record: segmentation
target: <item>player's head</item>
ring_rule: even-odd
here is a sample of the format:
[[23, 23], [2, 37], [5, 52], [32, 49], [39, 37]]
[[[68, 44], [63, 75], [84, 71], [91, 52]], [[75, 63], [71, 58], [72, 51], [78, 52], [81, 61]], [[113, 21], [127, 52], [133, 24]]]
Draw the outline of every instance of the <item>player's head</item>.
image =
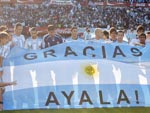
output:
[[103, 39], [103, 34], [104, 36], [102, 29], [100, 28], [96, 28], [95, 31], [95, 38], [98, 39]]
[[30, 34], [33, 39], [37, 38], [37, 31], [36, 27], [31, 27], [29, 30]]
[[71, 35], [77, 35], [78, 33], [78, 28], [74, 26], [74, 27], [71, 28]]
[[55, 26], [53, 25], [48, 25], [48, 31], [49, 35], [54, 36], [55, 32]]
[[0, 32], [7, 32], [8, 31], [8, 27], [4, 25], [1, 25], [0, 28]]
[[150, 32], [149, 30], [146, 34], [146, 39], [150, 39]]
[[138, 36], [143, 33], [145, 32], [145, 28], [141, 25], [140, 24], [137, 28], [137, 34]]
[[139, 35], [139, 40], [141, 44], [145, 44], [146, 39], [146, 35], [143, 33]]
[[123, 40], [124, 35], [124, 31], [120, 30], [117, 32], [117, 38], [118, 42], [122, 42]]
[[0, 32], [0, 45], [2, 46], [8, 43], [10, 35], [6, 32]]
[[22, 31], [23, 31], [23, 27], [21, 23], [20, 24], [19, 22], [15, 24], [14, 30], [16, 35], [21, 35]]
[[114, 39], [115, 41], [117, 34], [117, 30], [113, 27], [110, 28], [110, 34], [109, 32], [111, 39]]

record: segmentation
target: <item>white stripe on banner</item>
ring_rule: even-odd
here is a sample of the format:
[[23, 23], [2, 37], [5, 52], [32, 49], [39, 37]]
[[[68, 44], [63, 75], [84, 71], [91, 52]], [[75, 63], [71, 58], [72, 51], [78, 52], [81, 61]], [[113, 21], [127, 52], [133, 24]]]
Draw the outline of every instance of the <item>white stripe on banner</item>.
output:
[[[75, 60], [61, 61], [45, 62], [33, 64], [29, 64], [20, 66], [15, 66], [5, 67], [4, 72], [4, 81], [10, 81], [17, 80], [17, 86], [13, 86], [9, 87], [6, 88], [7, 91], [14, 90], [24, 89], [34, 87], [48, 86], [65, 85], [71, 85], [76, 84], [74, 85], [83, 84], [150, 84], [150, 81], [148, 81], [150, 76], [150, 72], [149, 67], [150, 69], [150, 64], [145, 62], [146, 63], [140, 64], [128, 64], [120, 62], [112, 61], [102, 59], [104, 60]], [[90, 66], [91, 66], [94, 72], [90, 75], [88, 71], [87, 72], [88, 66], [90, 71]]]

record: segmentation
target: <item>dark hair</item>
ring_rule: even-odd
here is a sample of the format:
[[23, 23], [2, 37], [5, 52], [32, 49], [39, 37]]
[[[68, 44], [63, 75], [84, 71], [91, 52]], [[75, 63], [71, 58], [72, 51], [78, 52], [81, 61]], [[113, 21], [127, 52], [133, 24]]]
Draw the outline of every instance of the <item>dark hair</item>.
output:
[[143, 33], [139, 35], [139, 37], [144, 36], [146, 40], [146, 35]]
[[90, 29], [88, 29], [87, 32], [90, 32]]
[[122, 30], [120, 30], [116, 33], [123, 33], [124, 35], [124, 31]]
[[75, 26], [71, 28], [71, 32], [73, 29], [77, 29], [77, 27]]
[[145, 34], [150, 34], [150, 31], [149, 31]]
[[145, 31], [144, 27], [141, 25], [140, 24], [137, 28], [137, 32], [141, 30]]
[[3, 31], [7, 32], [8, 28], [6, 27], [8, 26], [2, 25], [0, 27], [0, 32], [4, 32]]
[[111, 27], [109, 33], [110, 31], [110, 35], [112, 32], [116, 32], [117, 34], [117, 30], [113, 27]]
[[109, 32], [105, 30], [103, 31], [104, 35], [109, 35]]
[[4, 38], [9, 37], [9, 34], [6, 32], [0, 32], [0, 38]]
[[37, 31], [36, 27], [31, 27], [30, 29], [29, 27], [29, 32], [33, 31]]
[[85, 30], [87, 31], [89, 28], [90, 27], [86, 27]]
[[108, 40], [109, 38], [109, 32], [105, 30], [104, 29], [103, 33], [107, 38]]
[[53, 25], [48, 25], [48, 31], [55, 30], [55, 26]]
[[18, 21], [15, 25], [15, 29], [20, 26], [21, 26], [23, 25], [19, 22]]

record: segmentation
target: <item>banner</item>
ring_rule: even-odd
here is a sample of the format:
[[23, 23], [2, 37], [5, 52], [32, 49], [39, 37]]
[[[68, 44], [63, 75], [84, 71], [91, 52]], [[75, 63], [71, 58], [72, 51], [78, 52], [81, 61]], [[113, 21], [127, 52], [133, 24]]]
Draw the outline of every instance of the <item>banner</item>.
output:
[[150, 71], [150, 47], [138, 47], [125, 45], [109, 44], [101, 43], [94, 41], [75, 41], [71, 42], [68, 42], [51, 47], [41, 50], [36, 51], [17, 48], [13, 48], [10, 54], [4, 63], [5, 66], [3, 80], [6, 81], [12, 81], [17, 80], [17, 85], [7, 87], [4, 96], [4, 109], [7, 110], [30, 109], [42, 109], [40, 108], [48, 109], [71, 108], [92, 108], [96, 107], [100, 108], [107, 107], [131, 107], [146, 106], [150, 106], [150, 87], [149, 83]]
[[17, 0], [17, 3], [26, 4], [39, 4], [43, 2], [43, 0]]
[[150, 6], [150, 2], [147, 3], [141, 2], [142, 3], [138, 2], [132, 2], [134, 3], [130, 2], [108, 2], [110, 1], [106, 2], [107, 1], [103, 2], [94, 2], [95, 5], [106, 6], [113, 6], [126, 7], [124, 6], [129, 7], [149, 7]]
[[72, 1], [70, 0], [51, 0], [49, 4], [50, 5], [73, 5]]

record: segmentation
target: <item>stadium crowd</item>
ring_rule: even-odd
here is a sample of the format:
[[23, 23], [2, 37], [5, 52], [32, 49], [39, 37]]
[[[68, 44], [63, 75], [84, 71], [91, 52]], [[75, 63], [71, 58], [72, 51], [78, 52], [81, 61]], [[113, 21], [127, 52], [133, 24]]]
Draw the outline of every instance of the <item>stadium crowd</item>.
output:
[[0, 25], [6, 25], [11, 27], [15, 25], [18, 21], [22, 23], [25, 26], [30, 26], [28, 27], [34, 26], [39, 27], [46, 26], [49, 24], [53, 24], [57, 25], [58, 28], [67, 28], [75, 25], [79, 27], [90, 27], [94, 28], [99, 27], [104, 27], [111, 26], [109, 27], [123, 28], [121, 27], [128, 29], [132, 27], [137, 27], [137, 25], [141, 24], [146, 28], [144, 29], [149, 30], [150, 22], [150, 17], [149, 8], [143, 7], [118, 7], [108, 6], [102, 7], [104, 6], [95, 5], [90, 1], [88, 2], [88, 6], [82, 6], [81, 4], [81, 0], [79, 3], [78, 1], [74, 2], [73, 1], [74, 5], [69, 5], [65, 6], [65, 5], [60, 6], [56, 5], [50, 5], [50, 2], [51, 1], [47, 0], [41, 4], [27, 5], [20, 4], [4, 5], [1, 6], [0, 19]]

